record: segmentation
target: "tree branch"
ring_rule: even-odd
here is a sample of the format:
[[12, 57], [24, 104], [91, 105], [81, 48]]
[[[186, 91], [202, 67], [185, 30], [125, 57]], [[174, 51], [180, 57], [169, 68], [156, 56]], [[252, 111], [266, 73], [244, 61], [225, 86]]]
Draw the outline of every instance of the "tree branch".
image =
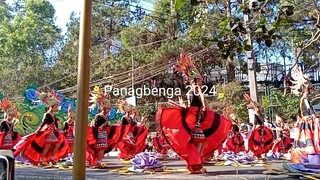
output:
[[[314, 0], [312, 0], [316, 9], [317, 9], [318, 13], [320, 13], [320, 9], [317, 5], [317, 2]], [[318, 14], [318, 16], [319, 16], [319, 15]], [[318, 19], [319, 21], [319, 18]]]
[[251, 19], [250, 23], [252, 23], [253, 22], [255, 18], [257, 18], [258, 15], [260, 15], [262, 10], [266, 5], [269, 1], [270, 0], [266, 0], [265, 2], [261, 7], [256, 15]]

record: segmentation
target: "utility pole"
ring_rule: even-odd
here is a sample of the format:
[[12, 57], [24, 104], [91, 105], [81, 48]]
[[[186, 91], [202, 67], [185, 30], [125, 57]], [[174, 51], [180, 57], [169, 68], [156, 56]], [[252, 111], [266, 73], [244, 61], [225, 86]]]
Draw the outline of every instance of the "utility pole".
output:
[[77, 98], [77, 106], [75, 126], [75, 136], [74, 153], [73, 180], [85, 180], [86, 172], [86, 152], [87, 138], [88, 116], [89, 93], [90, 87], [89, 88], [90, 70], [90, 63], [91, 35], [91, 30], [92, 8], [92, 0], [83, 0], [83, 8], [81, 14], [80, 30], [79, 41], [79, 52], [78, 67]]
[[132, 66], [131, 76], [132, 86], [131, 84], [132, 87], [133, 92], [134, 90], [134, 60], [132, 54], [131, 56], [131, 60]]
[[[252, 41], [252, 35], [251, 37], [252, 30], [250, 26], [250, 8], [249, 4], [244, 4], [249, 1], [245, 0], [243, 0], [242, 2], [245, 7], [249, 7], [248, 8], [245, 12], [244, 10], [244, 24], [246, 31], [246, 35], [245, 37], [247, 44], [244, 44], [250, 46], [251, 48], [246, 50], [246, 54], [248, 67], [248, 79], [249, 83], [250, 95], [251, 99], [255, 102], [258, 102], [257, 81], [256, 83], [256, 69], [257, 65], [256, 61], [254, 57]], [[254, 111], [253, 109], [249, 109], [249, 119], [250, 123], [253, 123], [254, 121]]]
[[[257, 64], [253, 54], [252, 35], [251, 37], [252, 30], [250, 26], [250, 10], [244, 12], [244, 23], [246, 31], [246, 36], [247, 44], [245, 45], [249, 45], [251, 47], [250, 50], [246, 50], [246, 54], [248, 66], [249, 87], [250, 89], [250, 96], [253, 101], [258, 102], [257, 81], [256, 83], [256, 70]], [[245, 0], [243, 0], [243, 5], [245, 5], [246, 6], [245, 2], [248, 2]]]

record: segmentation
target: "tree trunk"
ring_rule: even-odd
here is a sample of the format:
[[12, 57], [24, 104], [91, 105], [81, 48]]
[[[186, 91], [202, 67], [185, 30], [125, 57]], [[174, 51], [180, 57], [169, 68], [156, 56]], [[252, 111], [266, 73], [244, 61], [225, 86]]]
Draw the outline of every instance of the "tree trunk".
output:
[[[234, 81], [235, 77], [235, 64], [234, 66], [233, 58], [231, 56], [232, 53], [229, 53], [228, 57], [227, 55], [227, 63], [226, 67], [227, 73], [227, 81], [228, 83]], [[226, 6], [227, 18], [231, 18], [231, 4], [230, 0], [229, 0], [226, 2]], [[228, 35], [228, 41], [231, 42], [231, 37], [232, 36]]]
[[227, 72], [227, 79], [228, 83], [234, 81], [235, 79], [235, 66], [233, 61], [231, 57], [229, 55], [227, 58], [227, 64], [226, 68]]

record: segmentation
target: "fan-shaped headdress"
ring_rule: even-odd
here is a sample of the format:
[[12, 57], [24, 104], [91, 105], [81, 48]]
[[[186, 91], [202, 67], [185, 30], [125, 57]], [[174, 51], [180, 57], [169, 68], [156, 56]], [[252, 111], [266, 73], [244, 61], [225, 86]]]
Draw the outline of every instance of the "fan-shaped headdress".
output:
[[291, 81], [293, 85], [293, 86], [289, 87], [291, 88], [291, 92], [296, 95], [301, 95], [304, 91], [305, 89], [312, 88], [312, 85], [307, 76], [304, 75], [300, 68], [299, 68], [297, 64], [292, 70], [291, 75], [292, 79]]
[[235, 124], [239, 123], [236, 121], [238, 121], [236, 116], [232, 109], [228, 108], [225, 110], [224, 116], [228, 118], [234, 122], [232, 123], [237, 123]]
[[179, 60], [176, 68], [177, 70], [178, 71], [184, 74], [189, 80], [193, 80], [195, 78], [201, 78], [201, 74], [199, 72], [196, 67], [191, 60], [191, 58], [187, 55], [185, 55], [181, 53], [180, 56], [180, 60]]
[[254, 102], [251, 98], [249, 94], [246, 93], [244, 94], [243, 95], [245, 99], [245, 100], [249, 102], [248, 107], [249, 108], [256, 108], [260, 107], [260, 104], [256, 102]]
[[39, 99], [45, 106], [49, 107], [55, 105], [60, 105], [60, 104], [62, 100], [58, 95], [57, 93], [52, 90], [50, 90], [46, 93], [43, 92], [39, 93]]
[[68, 117], [73, 117], [74, 119], [75, 115], [72, 109], [71, 104], [68, 106]]
[[95, 86], [94, 91], [91, 92], [89, 102], [93, 104], [97, 104], [102, 107], [106, 107], [111, 108], [111, 103], [109, 99], [109, 95], [105, 94], [103, 91], [96, 87]]
[[122, 99], [118, 99], [117, 104], [120, 111], [125, 112], [131, 112], [134, 108], [135, 107], [124, 100]]
[[7, 98], [5, 98], [1, 100], [0, 103], [0, 109], [3, 109], [5, 113], [10, 115], [14, 117], [14, 118], [18, 118], [19, 117], [18, 115], [18, 111], [16, 107], [14, 107], [10, 100]]

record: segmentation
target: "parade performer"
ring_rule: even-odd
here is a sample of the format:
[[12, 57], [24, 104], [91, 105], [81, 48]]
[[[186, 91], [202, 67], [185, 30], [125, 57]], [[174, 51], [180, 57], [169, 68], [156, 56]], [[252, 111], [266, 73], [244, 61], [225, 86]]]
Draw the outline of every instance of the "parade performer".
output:
[[213, 152], [219, 147], [226, 138], [231, 125], [231, 121], [211, 110], [206, 109], [202, 92], [201, 93], [202, 79], [196, 68], [189, 57], [181, 54], [177, 69], [178, 71], [182, 72], [189, 83], [189, 88], [191, 95], [187, 106], [185, 107], [178, 104], [175, 108], [163, 108], [159, 106], [157, 114], [157, 120], [161, 127], [162, 134], [172, 149], [183, 159], [187, 162], [187, 167], [190, 173], [202, 173], [206, 171], [203, 167], [203, 162], [213, 156]]
[[273, 154], [276, 154], [281, 153], [282, 156], [283, 154], [288, 152], [291, 149], [292, 145], [290, 137], [286, 136], [283, 132], [284, 131], [280, 131], [278, 135], [278, 137], [276, 141], [275, 141], [273, 146], [272, 149]]
[[88, 142], [87, 151], [87, 158], [88, 166], [92, 168], [104, 168], [104, 165], [102, 164], [102, 160], [105, 154], [109, 152], [114, 149], [117, 145], [129, 131], [129, 128], [118, 124], [114, 125], [109, 124], [108, 116], [111, 108], [111, 104], [108, 95], [105, 95], [103, 91], [95, 87], [95, 90], [91, 92], [90, 103], [92, 103], [91, 108], [96, 105], [101, 112], [95, 116], [91, 123], [90, 127], [88, 127], [88, 131], [87, 144]]
[[248, 124], [246, 124], [242, 123], [240, 126], [240, 134], [242, 137], [244, 141], [244, 144], [246, 152], [250, 151], [249, 150], [249, 140], [251, 136], [252, 132], [252, 129], [250, 129]]
[[0, 109], [2, 109], [5, 113], [5, 119], [1, 122], [0, 127], [0, 149], [13, 149], [13, 147], [19, 142], [22, 137], [20, 133], [14, 131], [14, 124], [13, 120], [18, 118], [18, 110], [14, 107], [9, 99], [5, 98], [0, 101]]
[[71, 161], [73, 160], [74, 146], [74, 142], [75, 136], [74, 138], [75, 128], [75, 115], [72, 111], [71, 106], [69, 106], [68, 109], [68, 120], [64, 122], [63, 127], [64, 134], [68, 142], [69, 147], [68, 152], [68, 154], [66, 158], [67, 160]]
[[238, 128], [237, 124], [233, 123], [232, 127], [230, 131], [230, 134], [229, 138], [226, 139], [225, 148], [224, 146], [225, 151], [230, 151], [236, 153], [238, 153], [242, 151], [245, 151], [245, 147], [243, 137], [241, 136], [239, 126]]
[[315, 113], [307, 97], [312, 94], [313, 87], [311, 83], [308, 78], [304, 76], [300, 68], [296, 65], [292, 70], [292, 80], [293, 86], [291, 86], [292, 93], [299, 96], [303, 95], [300, 100], [300, 116], [297, 120], [298, 135], [295, 137], [292, 149], [291, 150], [291, 162], [297, 163], [302, 162], [303, 157], [305, 158], [312, 153], [319, 152], [318, 148], [319, 144], [319, 137], [315, 138], [320, 127], [316, 124], [319, 124], [319, 119], [315, 117]]
[[158, 132], [157, 132], [155, 137], [152, 138], [153, 144], [157, 152], [161, 153], [164, 157], [166, 157], [168, 153], [168, 151], [170, 148], [170, 147], [162, 136], [160, 136]]
[[259, 158], [260, 159], [262, 154], [266, 154], [267, 153], [272, 149], [274, 138], [273, 132], [271, 128], [264, 126], [264, 122], [262, 120], [260, 116], [261, 110], [261, 106], [257, 103], [252, 101], [249, 95], [245, 94], [244, 96], [246, 100], [250, 102], [249, 107], [250, 108], [254, 108], [254, 128], [252, 133], [249, 139], [249, 150], [251, 150], [255, 156]]
[[93, 91], [93, 93], [91, 93], [91, 97], [90, 102], [93, 103], [93, 106], [98, 106], [101, 110], [101, 112], [95, 116], [95, 118], [91, 121], [91, 125], [88, 129], [88, 134], [87, 143], [88, 141], [87, 159], [91, 168], [101, 168], [102, 166], [101, 162], [105, 154], [105, 150], [107, 150], [108, 142], [107, 143], [108, 135], [107, 129], [108, 123], [108, 118], [107, 116], [110, 110], [111, 106], [111, 104], [109, 100], [109, 96], [104, 94], [102, 91], [98, 90], [99, 91]]
[[40, 93], [39, 98], [42, 102], [49, 110], [44, 114], [42, 122], [36, 132], [23, 138], [20, 143], [16, 145], [16, 149], [15, 154], [23, 151], [23, 156], [35, 165], [37, 164], [41, 166], [48, 166], [50, 161], [52, 165], [55, 165], [59, 159], [63, 157], [67, 152], [68, 148], [68, 143], [64, 135], [59, 131], [58, 127], [59, 119], [55, 117], [54, 113], [58, 110], [61, 100], [56, 93], [52, 89], [47, 93]]
[[244, 140], [240, 133], [240, 129], [238, 126], [238, 120], [232, 109], [228, 108], [225, 111], [224, 116], [228, 117], [231, 121], [232, 119], [232, 124], [228, 137], [224, 143], [223, 142], [223, 147], [224, 151], [238, 153], [245, 150]]
[[136, 122], [135, 120], [137, 117], [137, 111], [134, 107], [123, 100], [119, 100], [118, 103], [120, 107], [118, 108], [123, 112], [121, 113], [125, 113], [121, 120], [121, 124], [130, 128], [130, 129], [127, 135], [118, 143], [119, 153], [119, 158], [125, 161], [132, 159], [137, 153], [139, 153], [143, 150], [145, 146], [145, 142], [148, 134], [148, 130], [144, 123], [143, 123], [145, 119], [143, 118], [142, 117], [141, 122]]

